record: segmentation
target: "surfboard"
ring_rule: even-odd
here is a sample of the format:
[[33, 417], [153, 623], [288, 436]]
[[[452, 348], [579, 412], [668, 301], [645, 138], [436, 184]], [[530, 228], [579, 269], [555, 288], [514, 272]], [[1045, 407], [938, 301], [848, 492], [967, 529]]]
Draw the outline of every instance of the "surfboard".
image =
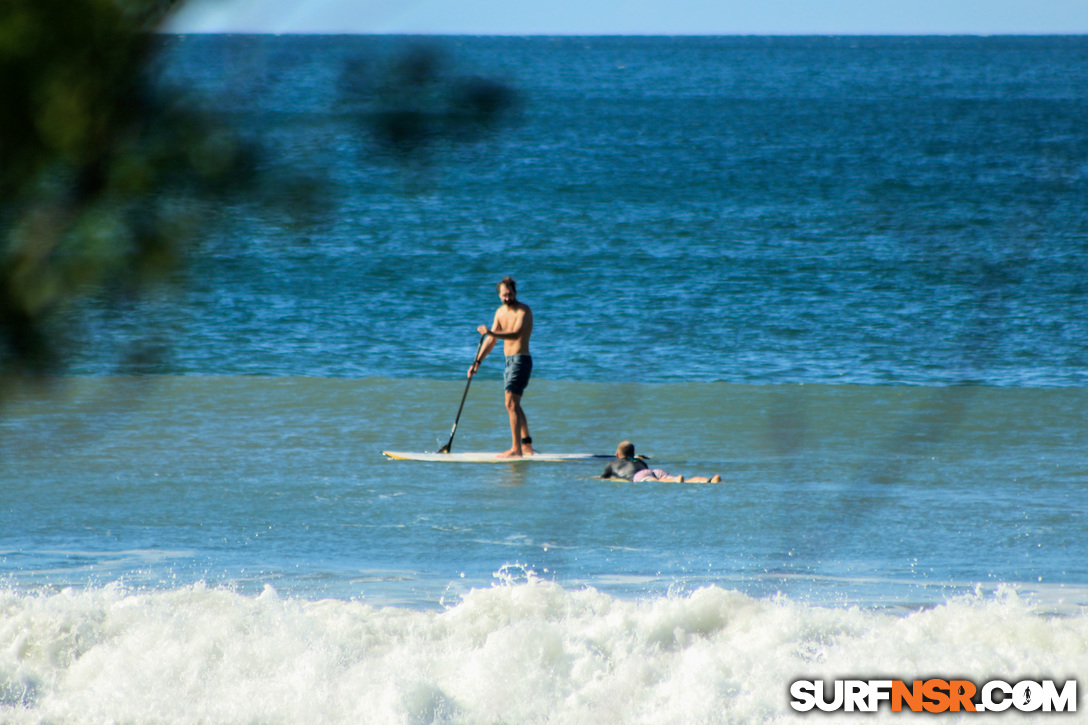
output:
[[394, 460], [405, 460], [450, 463], [485, 463], [556, 462], [578, 460], [591, 460], [615, 457], [611, 455], [581, 453], [537, 453], [532, 456], [525, 456], [521, 458], [500, 458], [498, 453], [492, 452], [456, 452], [446, 453], [382, 451], [383, 455]]

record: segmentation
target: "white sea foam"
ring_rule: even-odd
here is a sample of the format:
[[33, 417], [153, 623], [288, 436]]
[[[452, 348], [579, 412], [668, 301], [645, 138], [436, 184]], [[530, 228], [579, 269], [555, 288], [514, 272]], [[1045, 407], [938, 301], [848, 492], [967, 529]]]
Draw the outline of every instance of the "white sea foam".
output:
[[[803, 717], [788, 707], [788, 685], [798, 677], [831, 679], [858, 676], [1003, 678], [1071, 678], [1088, 670], [1088, 612], [1047, 615], [1011, 590], [959, 598], [936, 607], [899, 615], [855, 608], [817, 608], [781, 598], [757, 599], [711, 586], [683, 596], [638, 600], [617, 599], [592, 589], [567, 589], [526, 574], [507, 576], [498, 587], [472, 590], [445, 611], [422, 611], [339, 600], [314, 601], [281, 597], [270, 587], [257, 597], [199, 585], [170, 591], [132, 592], [117, 586], [55, 593], [0, 592], [0, 721], [7, 723], [198, 722], [261, 723], [691, 723], [787, 721]], [[865, 722], [914, 718], [885, 710]]]

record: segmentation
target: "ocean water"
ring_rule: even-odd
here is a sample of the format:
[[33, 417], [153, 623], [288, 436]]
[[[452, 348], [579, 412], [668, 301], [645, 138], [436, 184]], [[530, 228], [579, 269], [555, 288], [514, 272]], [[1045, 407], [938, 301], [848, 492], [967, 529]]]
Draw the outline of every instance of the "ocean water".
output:
[[[801, 677], [1073, 679], [1088, 671], [1088, 301], [1088, 40], [1081, 38], [453, 38], [435, 42], [436, 92], [477, 76], [503, 83], [517, 101], [483, 134], [440, 134], [410, 151], [380, 144], [368, 124], [382, 72], [420, 38], [185, 37], [165, 39], [164, 81], [189, 88], [267, 149], [266, 173], [321, 177], [322, 202], [300, 218], [259, 212], [246, 196], [227, 196], [178, 285], [127, 308], [105, 297], [71, 313], [70, 330], [82, 337], [65, 376], [44, 387], [8, 390], [0, 407], [0, 722], [736, 723], [793, 721], [788, 684]], [[598, 479], [603, 461], [458, 465], [386, 461], [380, 450], [435, 450], [448, 439], [478, 336], [498, 304], [494, 281], [508, 273], [535, 314], [534, 377], [523, 399], [538, 449], [608, 454], [626, 437], [661, 468], [688, 475], [722, 474], [723, 484], [638, 484]], [[489, 359], [469, 391], [453, 450], [500, 450], [508, 444], [498, 359]], [[1053, 715], [1005, 713], [1004, 720], [1049, 720]], [[911, 719], [885, 709], [865, 721]]]

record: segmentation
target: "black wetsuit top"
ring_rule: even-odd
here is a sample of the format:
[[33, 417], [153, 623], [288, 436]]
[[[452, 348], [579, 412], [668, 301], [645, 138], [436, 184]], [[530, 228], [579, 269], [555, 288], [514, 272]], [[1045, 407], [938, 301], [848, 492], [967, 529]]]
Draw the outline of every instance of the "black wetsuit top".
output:
[[649, 467], [643, 460], [636, 458], [617, 458], [608, 463], [602, 475], [603, 478], [609, 478], [613, 477], [625, 479], [631, 479], [638, 471], [646, 469]]

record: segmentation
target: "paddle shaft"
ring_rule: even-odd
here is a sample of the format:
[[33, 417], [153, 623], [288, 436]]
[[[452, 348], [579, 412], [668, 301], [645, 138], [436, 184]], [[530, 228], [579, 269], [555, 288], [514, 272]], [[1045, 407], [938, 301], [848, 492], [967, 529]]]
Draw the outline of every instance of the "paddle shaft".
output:
[[[474, 375], [468, 377], [462, 397], [451, 432], [450, 437], [446, 445], [439, 449], [437, 453], [450, 453], [453, 440], [458, 426], [459, 420], [467, 395], [472, 380]], [[487, 335], [485, 334], [481, 336], [475, 353], [473, 367], [480, 362], [479, 355]]]

